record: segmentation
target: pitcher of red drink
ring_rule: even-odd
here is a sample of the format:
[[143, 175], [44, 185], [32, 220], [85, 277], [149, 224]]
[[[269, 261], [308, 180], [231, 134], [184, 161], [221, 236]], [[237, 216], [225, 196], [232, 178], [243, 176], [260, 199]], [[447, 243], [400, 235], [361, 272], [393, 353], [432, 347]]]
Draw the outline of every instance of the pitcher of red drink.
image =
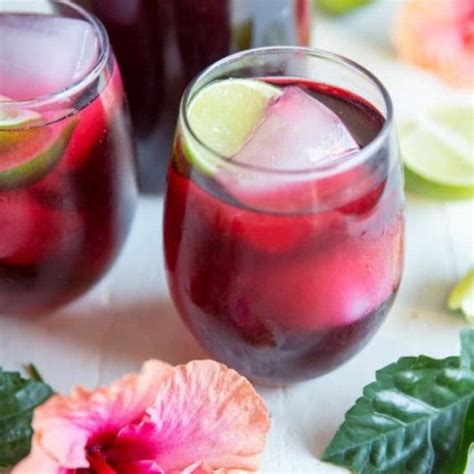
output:
[[180, 97], [186, 85], [196, 74], [215, 61], [233, 52], [259, 46], [282, 45], [309, 45], [311, 0], [82, 0], [105, 24], [121, 68], [130, 105], [135, 135], [139, 143], [140, 186], [143, 191], [157, 191], [162, 189]]

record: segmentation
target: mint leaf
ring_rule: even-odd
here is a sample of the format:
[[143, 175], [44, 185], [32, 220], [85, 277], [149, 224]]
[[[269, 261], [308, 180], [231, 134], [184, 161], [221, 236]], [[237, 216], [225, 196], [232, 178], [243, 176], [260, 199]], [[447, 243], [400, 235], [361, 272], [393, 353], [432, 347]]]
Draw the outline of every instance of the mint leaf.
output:
[[31, 439], [33, 432], [31, 426], [32, 417], [34, 408], [47, 400], [52, 393], [51, 388], [42, 382], [31, 379], [22, 378], [20, 374], [15, 372], [5, 372], [0, 367], [0, 467], [8, 467], [14, 465], [30, 452]]
[[425, 356], [403, 358], [377, 372], [376, 381], [364, 388], [363, 395], [346, 414], [345, 420], [323, 455], [324, 461], [344, 466], [362, 474], [403, 474], [407, 473], [428, 474], [462, 474], [466, 468], [469, 448], [474, 439], [474, 356], [473, 352], [474, 330], [464, 330], [461, 337], [462, 357], [452, 357], [442, 360], [433, 359]]

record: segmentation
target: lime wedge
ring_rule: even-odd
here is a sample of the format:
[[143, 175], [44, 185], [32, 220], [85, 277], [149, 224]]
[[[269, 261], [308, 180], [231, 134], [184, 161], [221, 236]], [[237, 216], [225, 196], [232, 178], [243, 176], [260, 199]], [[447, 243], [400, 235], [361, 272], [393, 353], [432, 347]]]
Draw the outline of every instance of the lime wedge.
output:
[[2, 124], [0, 124], [0, 190], [20, 187], [40, 179], [47, 174], [63, 156], [78, 120], [72, 120], [67, 125], [53, 129], [49, 126], [43, 126], [22, 130], [18, 129], [10, 130], [1, 128]]
[[70, 120], [66, 125], [47, 125], [42, 115], [32, 110], [15, 108], [10, 106], [1, 106], [2, 102], [11, 101], [8, 97], [0, 96], [0, 190], [20, 187], [42, 178], [59, 160], [63, 156], [77, 123], [77, 119]]
[[400, 130], [401, 151], [406, 170], [406, 180], [408, 189], [431, 197], [443, 199], [458, 199], [474, 197], [474, 111], [471, 107], [451, 106], [433, 109], [404, 124]]
[[[195, 136], [210, 149], [222, 156], [231, 157], [237, 153], [260, 121], [271, 100], [282, 93], [279, 88], [258, 80], [248, 79], [227, 79], [214, 82], [204, 88], [192, 99], [188, 112], [189, 124], [193, 131]], [[189, 133], [185, 133], [184, 140], [184, 151], [188, 160], [206, 174], [213, 174], [217, 167], [216, 157], [194, 139]]]
[[[32, 127], [41, 123], [42, 119], [41, 115], [34, 111], [26, 110], [22, 110], [15, 108], [0, 107], [0, 154], [4, 153], [14, 147], [19, 142], [25, 139], [26, 136], [32, 137], [36, 134], [36, 130]], [[11, 100], [8, 97], [0, 95], [0, 103]]]
[[460, 310], [462, 311], [468, 321], [472, 324], [474, 324], [474, 270], [471, 270], [453, 289], [450, 294], [448, 300], [448, 308], [453, 311]]
[[340, 15], [348, 13], [353, 10], [361, 6], [368, 4], [372, 2], [372, 0], [315, 0], [315, 4], [323, 11], [329, 14], [336, 15]]
[[41, 122], [41, 115], [33, 111], [20, 111], [16, 110], [8, 111], [4, 111], [0, 110], [0, 130], [6, 130], [17, 129], [21, 127], [30, 127], [36, 124]]
[[[4, 108], [0, 108], [0, 130], [7, 130], [16, 129], [21, 127], [23, 128], [32, 126], [36, 123], [40, 123], [42, 119], [41, 115], [35, 111], [19, 109], [15, 108], [11, 109]], [[5, 96], [0, 95], [0, 103], [4, 102], [11, 100]]]

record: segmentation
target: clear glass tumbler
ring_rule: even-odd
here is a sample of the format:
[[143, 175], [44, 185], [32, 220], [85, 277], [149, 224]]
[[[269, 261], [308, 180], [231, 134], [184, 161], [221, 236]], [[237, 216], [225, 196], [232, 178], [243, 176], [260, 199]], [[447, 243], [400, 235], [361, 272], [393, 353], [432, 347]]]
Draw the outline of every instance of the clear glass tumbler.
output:
[[317, 376], [334, 369], [361, 350], [379, 328], [393, 302], [401, 278], [403, 258], [404, 215], [403, 181], [390, 98], [382, 84], [369, 71], [347, 59], [324, 51], [294, 47], [254, 49], [233, 55], [211, 66], [193, 81], [183, 96], [167, 186], [164, 221], [164, 246], [169, 286], [178, 311], [198, 341], [212, 356], [255, 380], [267, 383], [286, 383]]
[[90, 288], [109, 268], [120, 250], [131, 224], [137, 195], [133, 145], [120, 73], [105, 30], [95, 17], [70, 2], [16, 2], [3, 1], [0, 6], [0, 314], [11, 314], [44, 312], [72, 300]]

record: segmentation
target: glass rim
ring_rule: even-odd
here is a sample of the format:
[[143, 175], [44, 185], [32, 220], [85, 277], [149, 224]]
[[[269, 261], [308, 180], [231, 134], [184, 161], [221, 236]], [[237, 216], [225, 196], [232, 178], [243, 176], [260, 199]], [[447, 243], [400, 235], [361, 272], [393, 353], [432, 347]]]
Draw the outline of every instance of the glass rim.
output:
[[[14, 106], [21, 108], [35, 108], [51, 104], [52, 103], [65, 101], [66, 99], [87, 88], [102, 72], [106, 66], [111, 50], [110, 42], [104, 26], [96, 16], [71, 0], [48, 0], [48, 4], [61, 4], [66, 6], [77, 13], [80, 19], [84, 20], [91, 25], [97, 37], [98, 43], [98, 55], [90, 69], [87, 73], [72, 82], [65, 88], [32, 98], [20, 100], [8, 100], [0, 101], [0, 107], [5, 106], [9, 107]], [[41, 15], [47, 15], [47, 13], [38, 13]], [[20, 11], [25, 14], [25, 9]], [[14, 9], [10, 12], [14, 13]]]
[[[393, 124], [394, 113], [391, 97], [382, 82], [370, 71], [356, 62], [342, 55], [326, 50], [308, 47], [290, 46], [271, 46], [250, 49], [230, 55], [212, 64], [197, 75], [189, 84], [184, 92], [180, 103], [179, 116], [183, 120], [185, 129], [200, 146], [226, 164], [237, 168], [275, 175], [299, 175], [309, 173], [316, 173], [321, 174], [345, 171], [364, 162], [372, 156], [383, 144], [389, 137]], [[198, 82], [214, 71], [227, 65], [247, 57], [258, 56], [262, 54], [275, 55], [284, 53], [299, 54], [303, 53], [307, 56], [318, 59], [329, 60], [336, 64], [353, 70], [361, 74], [373, 84], [381, 94], [386, 110], [386, 114], [384, 124], [373, 139], [364, 147], [348, 156], [343, 156], [329, 162], [317, 164], [310, 167], [295, 169], [281, 169], [244, 163], [233, 161], [232, 157], [225, 156], [213, 149], [205, 143], [196, 135], [189, 122], [187, 111], [192, 99], [192, 92]], [[299, 79], [301, 77], [289, 75], [284, 77]]]

